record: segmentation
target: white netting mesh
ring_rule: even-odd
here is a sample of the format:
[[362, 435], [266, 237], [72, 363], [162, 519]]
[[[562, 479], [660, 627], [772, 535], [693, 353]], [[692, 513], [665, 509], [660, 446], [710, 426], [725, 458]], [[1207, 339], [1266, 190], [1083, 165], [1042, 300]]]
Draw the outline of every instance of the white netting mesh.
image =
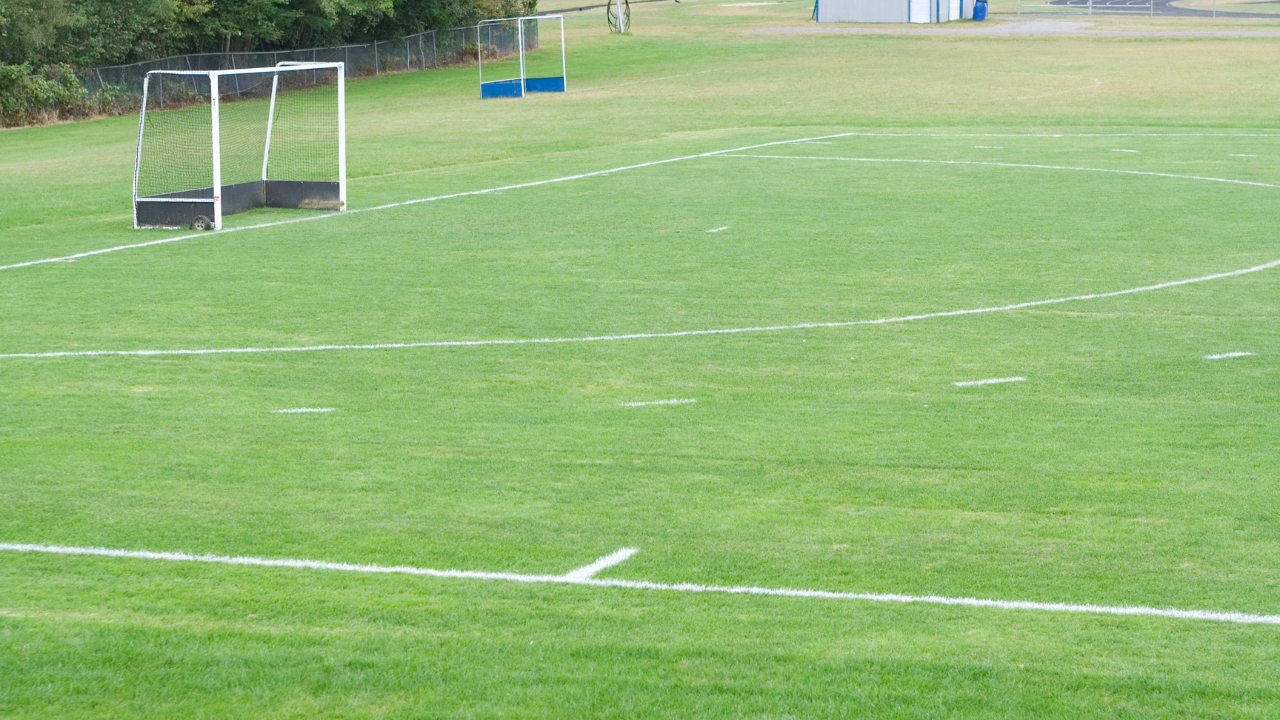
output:
[[149, 78], [144, 99], [145, 114], [138, 152], [137, 195], [143, 197], [178, 192], [208, 189], [207, 197], [212, 197], [212, 130], [209, 77], [205, 75], [182, 75], [154, 72]]
[[338, 72], [335, 68], [280, 73], [269, 155], [267, 178], [271, 180], [313, 181], [335, 182], [339, 180], [339, 141], [337, 80]]
[[525, 56], [525, 73], [528, 78], [551, 78], [565, 76], [564, 64], [562, 26], [560, 18], [547, 18], [531, 17], [522, 19]]
[[[340, 178], [338, 68], [284, 67], [257, 72], [219, 75], [219, 107], [220, 177], [223, 186], [266, 180], [337, 182]], [[212, 118], [209, 74], [151, 73], [145, 98], [146, 110], [139, 146], [137, 196], [148, 197], [197, 191], [200, 197], [213, 197]]]
[[482, 22], [478, 27], [480, 74], [482, 83], [503, 82], [521, 79], [520, 26], [520, 20], [511, 20], [491, 20]]

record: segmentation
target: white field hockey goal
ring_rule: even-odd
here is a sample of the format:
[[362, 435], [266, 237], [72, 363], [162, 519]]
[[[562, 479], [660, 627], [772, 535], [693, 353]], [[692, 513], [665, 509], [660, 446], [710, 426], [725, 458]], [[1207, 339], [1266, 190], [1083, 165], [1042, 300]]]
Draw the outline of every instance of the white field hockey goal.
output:
[[[566, 92], [566, 59], [563, 15], [548, 15], [498, 19], [482, 21], [477, 27], [480, 50], [478, 59], [481, 97], [521, 97], [530, 92]], [[512, 56], [499, 61], [489, 61], [487, 78], [485, 58], [487, 53], [491, 58], [506, 55]]]
[[274, 67], [211, 71], [151, 71], [144, 80], [133, 188], [134, 228], [170, 228], [221, 229], [224, 216], [260, 207], [273, 207], [341, 211], [346, 209], [344, 63], [283, 63]]

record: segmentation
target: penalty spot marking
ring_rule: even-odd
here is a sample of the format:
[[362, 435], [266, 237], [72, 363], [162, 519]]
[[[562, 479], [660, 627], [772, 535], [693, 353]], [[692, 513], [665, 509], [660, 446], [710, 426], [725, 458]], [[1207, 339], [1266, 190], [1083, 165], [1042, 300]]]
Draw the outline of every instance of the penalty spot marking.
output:
[[1018, 377], [995, 378], [970, 381], [957, 381], [952, 384], [960, 387], [1006, 383], [1026, 381], [1026, 377], [1016, 376]]
[[379, 574], [397, 574], [441, 578], [528, 583], [549, 583], [596, 587], [691, 593], [777, 596], [810, 599], [845, 600], [976, 607], [997, 609], [1155, 617], [1248, 624], [1280, 625], [1280, 615], [1262, 615], [1246, 613], [1129, 606], [1107, 606], [1087, 604], [1052, 603], [935, 596], [859, 593], [748, 586], [721, 586], [686, 583], [675, 584], [596, 578], [595, 573], [624, 561], [637, 551], [633, 548], [624, 548], [595, 562], [561, 575], [541, 575], [432, 569], [403, 566], [362, 565], [297, 559], [279, 559], [202, 555], [168, 552], [132, 551], [102, 548], [0, 543], [2, 551], [125, 558], [177, 562], [190, 562], [242, 566], [272, 567]]
[[655, 405], [670, 405], [696, 403], [697, 399], [671, 399], [667, 400], [640, 402], [621, 403], [620, 406], [625, 407], [633, 407]]
[[724, 226], [719, 228], [706, 230], [705, 233], [717, 233], [726, 230], [730, 228], [730, 226]]
[[1204, 359], [1209, 360], [1215, 360], [1251, 356], [1256, 354], [1252, 352], [1231, 352], [1227, 353], [1212, 355], [1208, 355], [1204, 356]]
[[307, 408], [284, 409], [272, 411], [273, 413], [280, 414], [311, 413], [326, 413], [336, 411], [336, 408]]

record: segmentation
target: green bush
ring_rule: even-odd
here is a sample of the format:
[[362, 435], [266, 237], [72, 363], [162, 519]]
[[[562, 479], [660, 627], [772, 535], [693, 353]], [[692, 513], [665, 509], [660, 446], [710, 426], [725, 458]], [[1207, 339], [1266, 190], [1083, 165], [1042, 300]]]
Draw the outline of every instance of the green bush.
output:
[[89, 114], [95, 111], [96, 102], [92, 101], [69, 65], [63, 64], [50, 65], [36, 69], [29, 63], [10, 65], [0, 63], [0, 125], [10, 126], [46, 122]]

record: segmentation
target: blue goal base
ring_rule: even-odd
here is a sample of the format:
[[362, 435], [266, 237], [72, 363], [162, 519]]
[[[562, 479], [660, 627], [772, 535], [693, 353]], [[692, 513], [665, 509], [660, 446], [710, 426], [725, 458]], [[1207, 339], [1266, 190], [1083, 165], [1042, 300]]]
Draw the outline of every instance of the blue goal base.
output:
[[521, 97], [524, 95], [520, 78], [508, 80], [487, 82], [481, 82], [481, 98], [508, 97]]
[[526, 78], [525, 83], [525, 90], [528, 92], [566, 92], [565, 77], [542, 77], [540, 78]]

